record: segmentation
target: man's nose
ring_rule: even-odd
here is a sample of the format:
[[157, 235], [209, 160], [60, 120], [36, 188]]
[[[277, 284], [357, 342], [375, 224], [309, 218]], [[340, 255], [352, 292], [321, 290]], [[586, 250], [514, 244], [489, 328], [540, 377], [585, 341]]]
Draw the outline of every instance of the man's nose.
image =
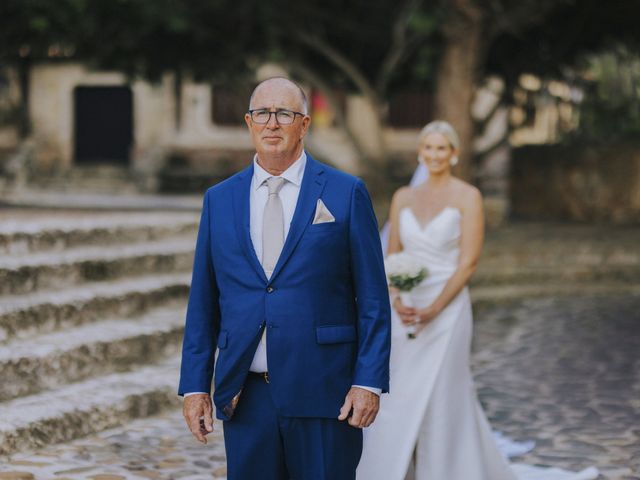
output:
[[279, 128], [279, 125], [276, 118], [276, 112], [272, 112], [267, 123], [267, 127], [271, 129], [275, 129]]

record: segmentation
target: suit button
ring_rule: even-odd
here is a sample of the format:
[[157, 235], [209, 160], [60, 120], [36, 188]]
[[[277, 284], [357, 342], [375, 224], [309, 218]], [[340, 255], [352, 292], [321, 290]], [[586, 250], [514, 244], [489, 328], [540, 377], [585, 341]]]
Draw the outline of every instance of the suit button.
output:
[[272, 293], [275, 289], [271, 286], [268, 286], [267, 289], [266, 289], [268, 293]]

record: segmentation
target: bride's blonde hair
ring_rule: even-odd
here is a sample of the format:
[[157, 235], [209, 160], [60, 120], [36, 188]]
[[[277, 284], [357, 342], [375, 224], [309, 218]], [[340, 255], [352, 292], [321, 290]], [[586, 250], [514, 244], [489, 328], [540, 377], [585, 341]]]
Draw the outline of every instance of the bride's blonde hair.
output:
[[459, 150], [460, 144], [459, 138], [454, 128], [448, 122], [440, 120], [429, 122], [421, 131], [418, 138], [419, 143], [421, 144], [425, 137], [431, 134], [436, 133], [443, 135], [448, 141], [453, 149]]

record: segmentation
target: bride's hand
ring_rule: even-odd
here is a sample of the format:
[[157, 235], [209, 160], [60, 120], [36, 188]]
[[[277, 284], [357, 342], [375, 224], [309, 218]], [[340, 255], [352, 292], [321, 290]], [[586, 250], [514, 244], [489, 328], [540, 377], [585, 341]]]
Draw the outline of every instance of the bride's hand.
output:
[[417, 311], [417, 317], [418, 331], [422, 330], [429, 323], [441, 312], [432, 305], [431, 305], [423, 309]]
[[423, 309], [417, 310], [415, 318], [416, 319], [415, 324], [415, 335], [419, 334], [430, 322], [434, 320], [436, 316], [441, 313], [432, 305]]
[[417, 311], [415, 308], [409, 307], [403, 304], [399, 296], [394, 299], [392, 306], [398, 314], [402, 323], [405, 325], [411, 325], [415, 324], [418, 319], [417, 315]]

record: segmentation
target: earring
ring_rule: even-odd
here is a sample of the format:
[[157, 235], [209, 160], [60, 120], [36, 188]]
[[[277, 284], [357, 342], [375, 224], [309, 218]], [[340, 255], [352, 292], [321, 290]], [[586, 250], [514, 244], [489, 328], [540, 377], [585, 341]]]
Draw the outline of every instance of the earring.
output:
[[457, 164], [459, 160], [458, 156], [452, 156], [449, 162], [452, 167], [456, 165], [458, 165]]

